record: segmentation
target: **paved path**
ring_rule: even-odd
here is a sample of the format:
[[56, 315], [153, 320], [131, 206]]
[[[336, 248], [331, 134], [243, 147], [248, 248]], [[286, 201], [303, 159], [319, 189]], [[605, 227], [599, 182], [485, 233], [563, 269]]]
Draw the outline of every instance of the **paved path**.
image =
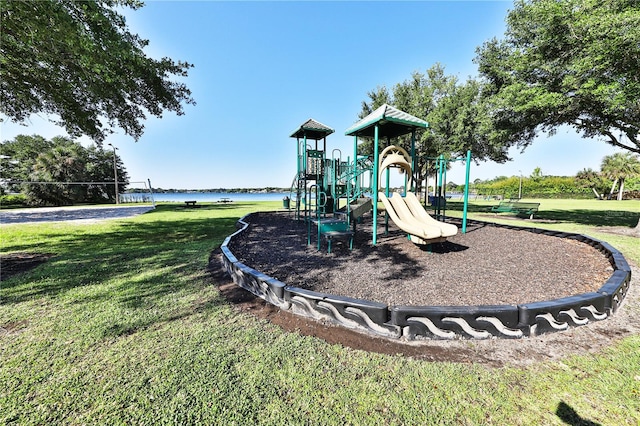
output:
[[64, 207], [42, 208], [18, 209], [6, 210], [0, 211], [0, 224], [30, 223], [37, 222], [66, 221], [71, 221], [94, 222], [104, 220], [131, 217], [144, 213], [153, 209], [153, 206], [111, 206], [107, 207], [103, 206]]

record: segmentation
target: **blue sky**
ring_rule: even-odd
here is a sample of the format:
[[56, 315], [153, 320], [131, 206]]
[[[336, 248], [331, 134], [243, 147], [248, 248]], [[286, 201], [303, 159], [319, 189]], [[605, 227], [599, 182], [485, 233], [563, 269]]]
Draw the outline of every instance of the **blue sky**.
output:
[[[368, 92], [382, 85], [390, 87], [409, 78], [413, 71], [423, 72], [437, 62], [444, 64], [447, 74], [457, 75], [462, 81], [478, 72], [473, 60], [476, 47], [492, 37], [501, 37], [505, 28], [504, 19], [513, 2], [449, 1], [370, 2], [362, 1], [328, 2], [293, 2], [148, 1], [142, 9], [125, 12], [130, 30], [151, 41], [146, 53], [157, 58], [165, 56], [195, 64], [186, 81], [196, 101], [196, 106], [186, 105], [184, 117], [167, 113], [161, 120], [153, 117], [146, 120], [144, 136], [137, 142], [119, 130], [106, 141], [118, 147], [132, 182], [151, 180], [154, 187], [199, 189], [225, 187], [289, 187], [295, 173], [296, 142], [288, 135], [310, 117], [333, 128], [337, 131], [327, 139], [328, 150], [341, 149], [345, 156], [352, 152], [353, 139], [344, 135], [345, 130], [354, 123]], [[542, 136], [521, 155], [517, 149], [511, 152], [514, 161], [502, 165], [491, 162], [471, 166], [471, 179], [486, 179], [502, 175], [530, 175], [534, 168], [540, 167], [544, 175], [572, 175], [587, 166], [598, 170], [602, 157], [617, 151], [603, 142], [582, 139], [570, 130], [562, 129], [553, 137]], [[3, 122], [0, 137], [5, 141], [19, 134], [38, 134], [48, 138], [66, 133], [40, 116], [32, 116], [28, 127]], [[464, 182], [464, 166], [458, 165], [448, 175], [448, 179], [457, 183]]]

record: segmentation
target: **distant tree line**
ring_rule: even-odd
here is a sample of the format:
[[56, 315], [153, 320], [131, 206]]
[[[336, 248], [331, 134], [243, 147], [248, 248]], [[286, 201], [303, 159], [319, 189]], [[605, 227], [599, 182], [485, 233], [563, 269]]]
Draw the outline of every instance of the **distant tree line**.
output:
[[[591, 169], [584, 169], [573, 176], [544, 176], [540, 168], [536, 168], [530, 176], [501, 176], [485, 181], [478, 179], [472, 183], [470, 189], [477, 194], [488, 196], [500, 196], [506, 198], [516, 198], [520, 195], [527, 198], [592, 198], [609, 199], [616, 198], [621, 201], [625, 196], [625, 181], [628, 198], [639, 198], [640, 190], [640, 160], [629, 153], [619, 153], [604, 157], [600, 171], [595, 171]], [[460, 191], [464, 190], [464, 186], [451, 185], [447, 189]]]
[[[262, 188], [222, 188], [200, 189], [175, 189], [153, 188], [153, 193], [270, 193], [289, 192], [291, 188], [269, 187]], [[143, 189], [137, 188], [131, 188], [126, 191], [130, 193], [144, 191]]]

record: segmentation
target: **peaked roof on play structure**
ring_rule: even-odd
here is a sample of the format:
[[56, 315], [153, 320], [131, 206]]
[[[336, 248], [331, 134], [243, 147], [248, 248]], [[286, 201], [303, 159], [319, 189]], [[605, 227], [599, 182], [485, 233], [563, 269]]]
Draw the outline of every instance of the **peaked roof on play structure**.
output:
[[331, 134], [334, 133], [334, 129], [331, 128], [313, 119], [309, 119], [293, 132], [290, 137], [297, 138], [302, 138], [306, 135], [306, 139], [318, 140], [322, 139]]
[[428, 128], [428, 123], [423, 120], [387, 104], [384, 104], [367, 116], [356, 123], [346, 130], [345, 135], [350, 136], [356, 136], [373, 137], [376, 124], [378, 124], [379, 132], [379, 137], [388, 137], [392, 138], [406, 134], [417, 128]]

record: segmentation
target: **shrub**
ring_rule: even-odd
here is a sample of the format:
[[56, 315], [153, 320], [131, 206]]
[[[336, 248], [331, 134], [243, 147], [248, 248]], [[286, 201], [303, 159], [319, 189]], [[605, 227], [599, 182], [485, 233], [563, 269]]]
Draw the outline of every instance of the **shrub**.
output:
[[0, 207], [25, 207], [28, 205], [26, 196], [22, 194], [8, 194], [4, 195], [0, 195]]

